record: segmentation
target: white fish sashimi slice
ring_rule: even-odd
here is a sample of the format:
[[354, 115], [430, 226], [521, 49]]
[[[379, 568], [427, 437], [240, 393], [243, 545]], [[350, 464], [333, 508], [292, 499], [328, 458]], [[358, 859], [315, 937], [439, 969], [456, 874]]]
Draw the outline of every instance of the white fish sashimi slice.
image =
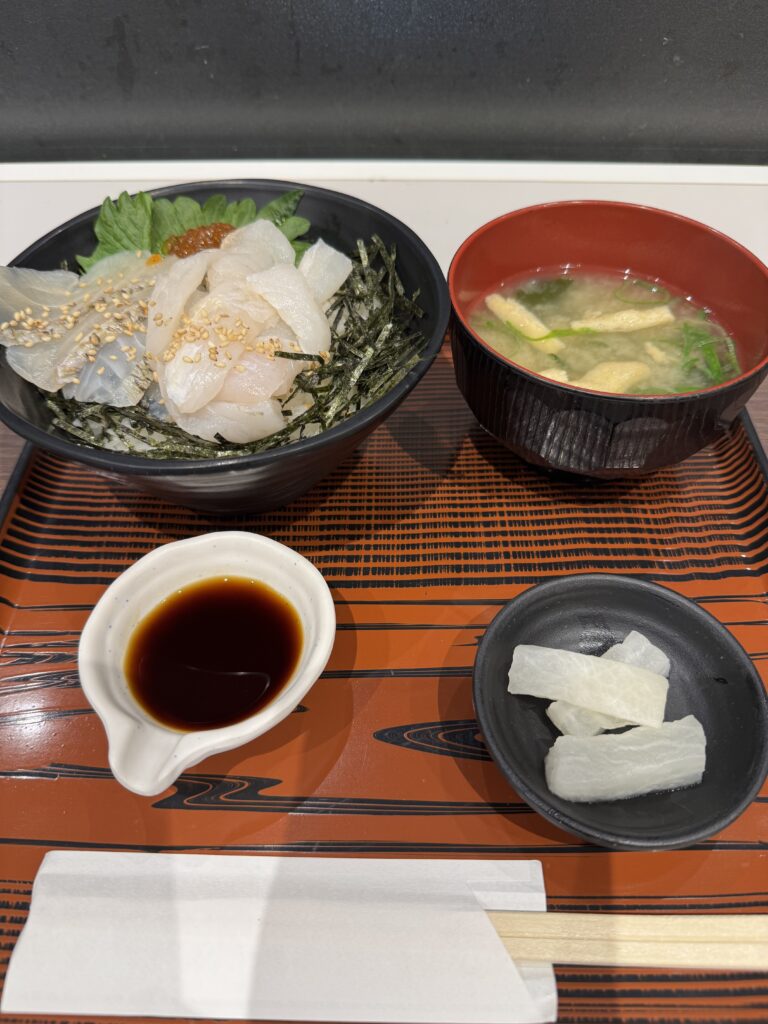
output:
[[208, 268], [218, 250], [206, 250], [178, 260], [158, 279], [151, 296], [146, 338], [146, 347], [147, 353], [157, 359], [161, 356], [171, 342], [174, 333], [179, 326], [187, 304], [204, 280]]
[[281, 350], [295, 352], [299, 352], [300, 349], [295, 335], [285, 322], [278, 318], [270, 326], [262, 330], [257, 336], [256, 342], [269, 342], [277, 345]]
[[180, 413], [193, 415], [218, 396], [228, 375], [243, 351], [243, 344], [232, 342], [220, 354], [220, 358], [214, 361], [209, 356], [207, 340], [185, 342], [171, 360], [163, 364], [160, 372], [161, 390]]
[[305, 278], [310, 290], [317, 301], [323, 303], [332, 297], [344, 283], [352, 270], [352, 261], [345, 255], [327, 244], [322, 240], [317, 240], [304, 254], [299, 264], [299, 270]]
[[[116, 331], [105, 331], [102, 314], [91, 311], [78, 321], [76, 326], [67, 332], [62, 340], [55, 345], [55, 356], [51, 352], [51, 358], [56, 358], [56, 375], [60, 385], [66, 384], [78, 377], [88, 361], [88, 356], [97, 352], [106, 342], [107, 334], [114, 339]], [[121, 338], [124, 345], [128, 339]], [[42, 351], [43, 346], [39, 346], [37, 350]]]
[[641, 725], [658, 726], [663, 722], [668, 686], [666, 679], [645, 669], [574, 652], [529, 645], [518, 645], [514, 650], [512, 664], [509, 671], [509, 693], [523, 694], [555, 700], [565, 700], [572, 704]]
[[262, 353], [245, 351], [239, 357], [236, 365], [228, 372], [222, 388], [218, 395], [219, 400], [239, 404], [245, 404], [262, 401], [271, 397], [286, 394], [297, 374], [306, 364], [301, 361], [276, 357], [271, 358]]
[[130, 252], [108, 257], [77, 282], [64, 309], [46, 314], [50, 328], [45, 331], [27, 332], [31, 340], [8, 349], [8, 362], [15, 372], [44, 390], [54, 392], [63, 388], [66, 397], [74, 397], [80, 401], [98, 401], [117, 406], [126, 406], [139, 401], [146, 385], [146, 368], [139, 365], [144, 353], [145, 305], [158, 273], [163, 273], [163, 267], [147, 266], [145, 260]]
[[701, 781], [705, 769], [706, 753], [706, 738], [702, 726], [693, 715], [676, 721], [663, 723], [659, 728], [640, 727], [618, 734], [606, 734], [592, 737], [560, 736], [545, 758], [545, 774], [548, 788], [561, 799], [577, 802], [624, 799], [652, 792], [694, 785]]
[[[138, 318], [138, 300], [146, 297], [158, 277], [164, 273], [169, 260], [164, 258], [160, 265], [148, 265], [144, 254], [120, 253], [103, 259], [82, 277], [68, 271], [38, 271], [25, 268], [0, 268], [0, 319], [4, 323], [21, 309], [33, 310], [29, 315], [38, 321], [45, 321], [45, 325], [34, 329], [15, 328], [9, 325], [0, 331], [0, 343], [8, 345], [58, 341], [70, 329], [65, 322], [80, 318], [100, 302], [104, 303], [103, 313], [115, 313], [116, 309], [107, 309], [111, 299], [119, 295], [123, 311], [128, 311]], [[79, 324], [74, 329], [76, 334], [83, 326]]]
[[[87, 403], [99, 403], [121, 408], [137, 405], [152, 382], [152, 371], [143, 356], [143, 344], [136, 334], [131, 337], [123, 336], [104, 345], [97, 354], [93, 362], [86, 361], [80, 371], [78, 382], [66, 384], [61, 390], [64, 397]], [[130, 359], [125, 350], [129, 348], [128, 342], [137, 354]]]
[[181, 414], [168, 403], [169, 413], [174, 421], [183, 429], [190, 433], [214, 442], [219, 435], [227, 440], [237, 443], [245, 443], [265, 437], [283, 428], [285, 423], [280, 404], [275, 400], [267, 400], [260, 403], [248, 405], [218, 401], [211, 402], [194, 414]]
[[[287, 390], [302, 366], [298, 360], [268, 358], [263, 352], [265, 342], [260, 333], [265, 323], [279, 324], [277, 315], [269, 304], [242, 287], [242, 282], [228, 282], [213, 293], [198, 292], [187, 307], [187, 321], [191, 340], [184, 340], [171, 361], [160, 363], [158, 371], [163, 392], [181, 414], [196, 413], [212, 400], [242, 404], [262, 401]], [[243, 341], [227, 340], [227, 330], [243, 337]], [[283, 347], [295, 348], [295, 342], [286, 339]], [[215, 345], [216, 357], [211, 359], [209, 345]], [[255, 351], [260, 345], [262, 352]]]
[[266, 269], [276, 264], [287, 264], [293, 266], [295, 259], [294, 250], [286, 236], [269, 220], [261, 219], [253, 222], [226, 235], [221, 244], [220, 251], [224, 253], [241, 253], [260, 260], [264, 265], [258, 269]]
[[267, 269], [274, 264], [265, 260], [258, 254], [235, 252], [219, 253], [208, 270], [208, 285], [210, 290], [215, 291], [221, 288], [231, 287], [233, 283], [245, 282], [247, 276]]
[[609, 648], [601, 657], [612, 661], [642, 667], [668, 678], [670, 671], [670, 660], [664, 652], [653, 644], [643, 635], [637, 631], [633, 630], [626, 637], [624, 641]]
[[566, 701], [557, 700], [551, 703], [546, 710], [547, 715], [556, 727], [565, 735], [584, 736], [594, 736], [606, 730], [621, 728], [629, 724], [626, 720], [616, 718], [580, 707]]
[[15, 346], [8, 348], [6, 358], [8, 365], [16, 374], [45, 391], [55, 392], [62, 386], [57, 374], [58, 362], [52, 346], [46, 345], [39, 345], [31, 348], [27, 348], [23, 346]]
[[176, 261], [176, 257], [165, 257], [161, 260], [147, 252], [123, 251], [105, 257], [92, 266], [85, 274], [78, 278], [78, 286], [83, 291], [91, 291], [103, 285], [110, 285], [119, 287], [129, 285], [134, 286], [144, 282], [148, 283], [169, 269]]
[[330, 328], [327, 320], [313, 296], [303, 275], [294, 266], [280, 265], [248, 277], [248, 283], [252, 290], [263, 298], [276, 310], [280, 317], [292, 330], [302, 351], [315, 355], [330, 348]]
[[[211, 339], [215, 342], [220, 342], [225, 335], [228, 328], [232, 328], [238, 319], [246, 323], [249, 330], [259, 332], [279, 323], [278, 315], [271, 305], [261, 297], [253, 293], [247, 284], [245, 277], [229, 279], [214, 289], [207, 292], [199, 291], [193, 296], [186, 310], [190, 320], [199, 322], [200, 327], [209, 326], [212, 332]], [[207, 281], [210, 289], [211, 283], [211, 268], [209, 268]]]
[[276, 265], [293, 265], [295, 258], [294, 250], [285, 235], [269, 221], [261, 220], [236, 230], [225, 237], [208, 270], [208, 287], [213, 292], [224, 286], [230, 286], [234, 283], [244, 285], [247, 276], [266, 270]]
[[30, 346], [15, 346], [7, 348], [7, 363], [17, 374], [45, 391], [56, 392], [66, 383], [74, 380], [87, 360], [91, 333], [102, 317], [92, 311], [79, 321], [76, 328], [69, 329], [58, 339]]
[[[30, 346], [15, 346], [7, 350], [8, 365], [18, 374], [44, 391], [55, 392], [67, 385], [76, 385], [86, 368], [90, 365], [89, 354], [98, 352], [103, 345], [105, 332], [101, 328], [102, 314], [91, 311], [79, 320], [76, 325], [55, 340]], [[123, 344], [134, 345], [134, 339], [120, 336], [119, 340]]]
[[[55, 308], [67, 303], [79, 280], [78, 275], [67, 270], [43, 271], [24, 268], [0, 267], [0, 321], [4, 322], [9, 320], [18, 312], [31, 308], [36, 314], [44, 306]], [[4, 343], [11, 343], [9, 334], [7, 342], [3, 337]]]

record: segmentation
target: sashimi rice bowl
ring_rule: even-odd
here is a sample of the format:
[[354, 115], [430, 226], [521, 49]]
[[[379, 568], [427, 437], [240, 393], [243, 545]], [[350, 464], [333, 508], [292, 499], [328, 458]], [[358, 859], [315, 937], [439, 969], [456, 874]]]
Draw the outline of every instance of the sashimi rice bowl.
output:
[[[97, 215], [84, 214], [33, 246], [10, 267], [0, 269], [0, 342], [4, 355], [0, 415], [10, 426], [39, 444], [111, 472], [128, 474], [139, 486], [203, 507], [272, 508], [305, 489], [331, 468], [387, 414], [422, 375], [439, 348], [449, 311], [444, 282], [433, 257], [415, 235], [393, 218], [357, 200], [331, 192], [266, 183], [223, 183], [213, 186], [188, 186], [105, 199]], [[266, 484], [275, 460], [309, 449], [290, 486], [283, 470], [273, 496], [254, 484]], [[241, 466], [250, 480], [232, 478]]]

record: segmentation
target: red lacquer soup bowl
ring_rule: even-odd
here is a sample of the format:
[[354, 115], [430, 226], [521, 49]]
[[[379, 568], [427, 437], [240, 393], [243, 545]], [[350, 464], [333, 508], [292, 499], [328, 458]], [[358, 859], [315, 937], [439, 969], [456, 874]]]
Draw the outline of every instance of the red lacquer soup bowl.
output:
[[[514, 211], [479, 228], [461, 245], [451, 264], [448, 281], [453, 308], [451, 334], [457, 383], [478, 422], [503, 444], [528, 461], [552, 469], [605, 478], [631, 477], [678, 463], [711, 442], [731, 424], [768, 372], [768, 269], [743, 246], [704, 224], [661, 210], [629, 204], [594, 201], [574, 201], [542, 205]], [[623, 272], [627, 269], [640, 278], [658, 279], [710, 311], [734, 338], [742, 373], [727, 382], [698, 391], [662, 396], [616, 395], [552, 381], [511, 361], [491, 348], [470, 326], [469, 315], [480, 299], [504, 280], [536, 274], [537, 269], [568, 266]]]

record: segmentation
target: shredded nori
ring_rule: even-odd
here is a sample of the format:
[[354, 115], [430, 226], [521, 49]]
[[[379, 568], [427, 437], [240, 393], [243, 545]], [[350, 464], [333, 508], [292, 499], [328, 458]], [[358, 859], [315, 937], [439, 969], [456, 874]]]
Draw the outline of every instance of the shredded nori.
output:
[[[377, 235], [368, 244], [358, 241], [351, 274], [333, 299], [327, 313], [332, 332], [328, 361], [293, 352], [276, 352], [276, 358], [300, 359], [311, 364], [297, 375], [292, 391], [282, 402], [286, 427], [266, 438], [239, 445], [220, 438], [218, 443], [197, 438], [174, 424], [155, 418], [142, 405], [120, 408], [63, 398], [60, 393], [45, 396], [52, 415], [52, 425], [86, 446], [130, 451], [152, 459], [208, 459], [250, 454], [270, 450], [330, 428], [391, 390], [420, 360], [427, 342], [416, 323], [425, 313], [417, 304], [418, 292], [408, 297], [396, 270], [396, 247], [388, 249]], [[293, 416], [290, 404], [300, 393], [311, 397], [313, 405]]]

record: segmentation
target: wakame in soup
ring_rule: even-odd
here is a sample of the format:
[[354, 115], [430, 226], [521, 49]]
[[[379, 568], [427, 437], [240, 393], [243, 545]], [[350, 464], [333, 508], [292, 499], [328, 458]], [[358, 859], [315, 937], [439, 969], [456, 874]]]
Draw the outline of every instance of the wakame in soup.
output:
[[470, 317], [471, 326], [489, 346], [516, 363], [553, 380], [593, 390], [625, 394], [669, 395], [708, 388], [737, 376], [740, 370], [733, 340], [705, 309], [683, 296], [675, 295], [660, 283], [629, 275], [567, 270], [550, 272], [509, 282], [484, 297]]

